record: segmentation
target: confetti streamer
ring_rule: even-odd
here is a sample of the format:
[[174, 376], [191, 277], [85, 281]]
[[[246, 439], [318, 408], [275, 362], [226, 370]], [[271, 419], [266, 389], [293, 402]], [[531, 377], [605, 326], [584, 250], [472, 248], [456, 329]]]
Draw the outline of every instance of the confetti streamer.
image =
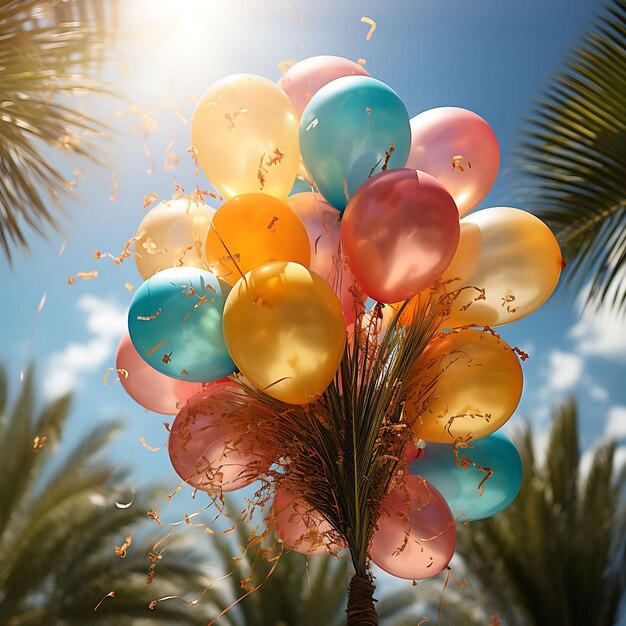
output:
[[373, 19], [366, 16], [364, 16], [359, 20], [363, 23], [367, 24], [371, 27], [366, 36], [366, 40], [369, 41], [371, 40], [373, 34], [376, 29], [377, 25], [375, 21]]
[[162, 446], [157, 447], [153, 447], [147, 444], [144, 437], [140, 437], [140, 443], [141, 443], [143, 447], [152, 452], [156, 452], [160, 450]]
[[47, 296], [45, 291], [41, 298], [35, 314], [31, 328], [31, 332], [28, 340], [23, 359], [23, 363], [19, 373], [20, 382], [23, 382], [24, 378], [24, 374], [25, 364], [30, 351], [31, 345], [33, 340], [37, 325], [38, 320], [41, 313], [45, 305]]
[[110, 597], [113, 598], [115, 597], [115, 591], [111, 591], [100, 600], [98, 604], [93, 608], [94, 612], [98, 610], [98, 609], [104, 601], [105, 599]]

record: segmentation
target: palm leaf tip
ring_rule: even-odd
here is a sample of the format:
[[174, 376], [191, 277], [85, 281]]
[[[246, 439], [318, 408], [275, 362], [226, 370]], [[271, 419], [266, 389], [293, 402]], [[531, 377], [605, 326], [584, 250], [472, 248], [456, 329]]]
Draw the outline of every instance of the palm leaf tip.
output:
[[98, 153], [93, 143], [85, 138], [88, 134], [100, 134], [104, 128], [96, 119], [59, 100], [73, 94], [105, 90], [102, 85], [85, 77], [94, 71], [93, 64], [101, 60], [110, 46], [105, 45], [116, 12], [117, 2], [103, 3], [92, 0], [74, 0], [62, 3], [51, 0], [16, 0], [0, 3], [0, 186], [0, 247], [10, 263], [15, 246], [28, 250], [27, 233], [30, 229], [44, 238], [49, 229], [59, 226], [55, 211], [59, 210], [64, 200], [73, 197], [72, 184], [59, 168], [48, 161], [45, 149], [50, 148], [79, 159], [98, 160]]
[[626, 310], [626, 290], [622, 287], [626, 268], [626, 180], [622, 174], [626, 169], [626, 6], [622, 0], [611, 0], [593, 29], [577, 45], [563, 70], [555, 76], [543, 99], [537, 103], [533, 116], [525, 130], [519, 153], [523, 173], [535, 183], [536, 191], [529, 194], [538, 215], [547, 221], [559, 239], [567, 265], [565, 284], [576, 288], [591, 283], [584, 296], [587, 304], [605, 303], [622, 313]]

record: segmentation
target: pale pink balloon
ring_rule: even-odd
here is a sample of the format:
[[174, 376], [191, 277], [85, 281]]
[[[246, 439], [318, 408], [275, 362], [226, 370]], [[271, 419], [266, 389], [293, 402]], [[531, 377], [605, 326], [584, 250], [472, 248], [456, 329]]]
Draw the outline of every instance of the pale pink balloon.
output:
[[314, 94], [325, 85], [336, 79], [347, 76], [356, 75], [369, 76], [368, 72], [359, 64], [348, 59], [336, 56], [325, 55], [308, 58], [293, 65], [286, 71], [278, 81], [278, 85], [285, 91], [292, 101], [300, 118], [304, 109]]
[[341, 241], [353, 274], [368, 296], [383, 303], [393, 303], [405, 300], [434, 283], [449, 265], [457, 249], [460, 232], [459, 215], [453, 199], [443, 186], [432, 175], [409, 169], [395, 169], [384, 171], [365, 182], [351, 198], [343, 215], [341, 230]]
[[202, 390], [203, 383], [192, 382], [175, 379], [165, 375], [152, 368], [139, 354], [133, 345], [127, 332], [121, 339], [117, 349], [116, 366], [119, 379], [124, 389], [133, 400], [148, 410], [165, 415], [176, 415], [190, 397]]
[[365, 299], [365, 295], [353, 275], [347, 263], [341, 244], [341, 232], [340, 212], [326, 202], [321, 194], [312, 192], [302, 192], [289, 197], [287, 201], [290, 206], [298, 215], [304, 224], [308, 234], [311, 248], [311, 261], [309, 267], [323, 278], [333, 289], [341, 302], [347, 325], [353, 323], [358, 312], [362, 311]]
[[328, 521], [317, 511], [313, 509], [299, 496], [283, 488], [277, 488], [274, 495], [273, 508], [274, 523], [277, 534], [287, 547], [308, 555], [321, 554], [335, 554], [344, 546], [338, 542], [338, 536]]
[[382, 569], [396, 577], [414, 580], [429, 578], [438, 574], [447, 566], [454, 553], [456, 545], [456, 531], [453, 515], [443, 496], [426, 480], [418, 476], [406, 475], [406, 482], [391, 489], [383, 500], [377, 529], [371, 543], [370, 554], [372, 561]]
[[428, 110], [410, 119], [412, 140], [410, 153], [406, 167], [424, 171], [436, 177], [450, 193], [456, 202], [460, 215], [464, 215], [478, 205], [488, 194], [496, 179], [500, 161], [499, 145], [494, 132], [484, 119], [469, 110], [455, 107], [441, 107]]
[[172, 424], [168, 444], [170, 460], [177, 474], [191, 486], [209, 492], [222, 491], [227, 492], [242, 488], [255, 481], [259, 474], [269, 466], [269, 462], [258, 452], [258, 443], [250, 432], [241, 429], [241, 416], [246, 410], [245, 402], [253, 402], [245, 398], [243, 406], [233, 403], [229, 393], [242, 393], [240, 387], [232, 381], [207, 383], [202, 391], [189, 399]]

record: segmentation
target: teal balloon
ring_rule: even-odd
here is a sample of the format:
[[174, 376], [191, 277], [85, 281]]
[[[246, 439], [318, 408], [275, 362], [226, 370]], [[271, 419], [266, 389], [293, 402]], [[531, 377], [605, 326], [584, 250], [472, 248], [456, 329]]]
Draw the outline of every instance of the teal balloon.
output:
[[473, 447], [459, 448], [459, 458], [466, 457], [482, 467], [489, 467], [493, 469], [493, 475], [484, 482], [484, 492], [480, 496], [479, 485], [487, 474], [470, 464], [464, 469], [455, 463], [454, 453], [450, 446], [445, 444], [427, 443], [423, 455], [411, 463], [411, 474], [420, 475], [433, 485], [445, 498], [455, 517], [462, 515], [461, 519], [478, 520], [490, 517], [505, 509], [514, 501], [520, 489], [522, 481], [522, 465], [520, 456], [513, 442], [504, 434], [497, 432], [479, 440], [470, 442]]
[[312, 186], [304, 179], [300, 177], [296, 177], [296, 178], [289, 194], [289, 198], [290, 197], [299, 193], [306, 192], [312, 192], [313, 190]]
[[385, 164], [386, 153], [393, 145], [395, 149], [388, 160], [387, 169], [404, 168], [409, 155], [411, 140], [411, 133], [408, 112], [398, 95], [387, 85], [373, 78], [365, 76], [348, 76], [331, 81], [314, 94], [302, 114], [300, 126], [300, 148], [304, 163], [315, 184], [326, 200], [338, 210], [343, 211], [348, 201], [346, 193], [350, 198], [364, 181], [380, 171]]
[[130, 338], [137, 351], [148, 364], [160, 372], [173, 378], [195, 382], [209, 382], [232, 374], [235, 368], [224, 343], [222, 324], [224, 303], [227, 294], [213, 274], [196, 268], [186, 267], [175, 267], [158, 272], [143, 283], [136, 292], [130, 306], [128, 320]]

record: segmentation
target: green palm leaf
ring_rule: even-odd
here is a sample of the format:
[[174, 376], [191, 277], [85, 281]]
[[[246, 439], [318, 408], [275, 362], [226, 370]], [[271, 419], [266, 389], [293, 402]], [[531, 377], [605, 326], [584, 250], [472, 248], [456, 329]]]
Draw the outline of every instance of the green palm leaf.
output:
[[623, 286], [626, 275], [626, 112], [626, 0], [611, 0], [592, 32], [586, 35], [572, 53], [564, 70], [555, 77], [542, 100], [538, 102], [521, 146], [522, 168], [530, 177], [533, 190], [531, 199], [539, 216], [546, 220], [558, 237], [567, 265], [565, 284], [579, 288], [586, 287], [585, 299], [587, 304], [605, 303], [623, 313], [626, 303], [626, 290]]
[[[183, 546], [175, 537], [168, 545], [167, 552], [157, 569], [154, 583], [146, 584], [150, 561], [147, 555], [155, 541], [141, 540], [147, 519], [145, 514], [158, 495], [150, 487], [138, 495], [130, 508], [117, 509], [114, 501], [123, 499], [121, 484], [125, 474], [119, 470], [113, 474], [102, 458], [103, 449], [116, 429], [114, 423], [100, 426], [87, 433], [73, 449], [63, 450], [61, 432], [68, 415], [70, 398], [62, 398], [37, 410], [34, 379], [31, 372], [27, 374], [11, 411], [7, 407], [6, 375], [0, 371], [0, 555], [0, 623], [14, 626], [52, 624], [75, 626], [86, 624], [206, 624], [209, 606], [200, 604], [191, 608], [181, 601], [160, 602], [152, 611], [148, 605], [156, 598], [171, 595], [195, 596], [206, 584], [202, 569], [203, 553]], [[114, 546], [122, 544], [126, 536], [132, 533], [135, 539], [124, 560], [114, 554]], [[95, 613], [95, 605], [113, 589], [116, 598], [108, 598]], [[48, 438], [42, 448], [33, 449], [36, 436]], [[59, 450], [65, 454], [57, 459]]]
[[14, 245], [27, 249], [26, 230], [30, 229], [44, 237], [49, 227], [56, 227], [57, 221], [50, 207], [50, 202], [60, 208], [62, 201], [73, 195], [68, 183], [70, 176], [48, 162], [51, 149], [64, 155], [70, 161], [75, 158], [91, 161], [98, 161], [91, 137], [102, 133], [104, 127], [94, 119], [68, 104], [68, 98], [75, 94], [105, 90], [101, 85], [86, 77], [104, 58], [105, 43], [116, 18], [117, 2], [102, 2], [98, 0], [71, 0], [67, 2], [48, 0], [4, 0], [0, 5], [0, 247], [10, 262]]

